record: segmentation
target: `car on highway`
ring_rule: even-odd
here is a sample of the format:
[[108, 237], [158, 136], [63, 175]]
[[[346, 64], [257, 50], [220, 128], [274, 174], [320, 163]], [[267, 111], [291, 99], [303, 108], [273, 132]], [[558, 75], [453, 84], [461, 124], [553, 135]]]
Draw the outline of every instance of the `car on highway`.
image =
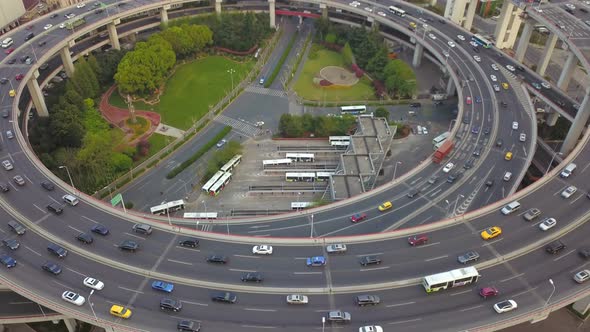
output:
[[408, 239], [408, 243], [412, 246], [414, 246], [423, 245], [427, 243], [429, 239], [427, 235], [423, 234], [419, 235], [410, 236]]
[[24, 186], [26, 182], [25, 181], [22, 176], [18, 175], [17, 175], [13, 177], [13, 181], [19, 186]]
[[494, 82], [496, 82], [497, 81], [497, 77], [494, 75], [490, 75], [490, 79]]
[[9, 139], [13, 139], [14, 137], [14, 135], [12, 131], [11, 130], [7, 130], [6, 133], [7, 138]]
[[509, 84], [505, 82], [501, 83], [502, 87], [504, 90], [508, 90], [509, 88]]
[[91, 228], [91, 232], [101, 235], [105, 236], [109, 234], [109, 229], [103, 225], [99, 224], [96, 225], [95, 225]]
[[511, 65], [506, 65], [506, 67], [509, 71], [513, 72], [515, 71], [515, 67]]
[[445, 57], [449, 57], [450, 55], [450, 53], [448, 51], [444, 50], [442, 52]]
[[217, 143], [216, 146], [218, 148], [220, 148], [224, 146], [227, 142], [227, 140], [223, 139]]
[[359, 328], [359, 332], [382, 332], [384, 331], [382, 327], [378, 325], [366, 325], [368, 326], [363, 326]]
[[449, 172], [453, 169], [455, 165], [451, 162], [450, 162], [446, 164], [442, 170], [444, 173], [448, 173]]
[[506, 300], [497, 303], [493, 305], [494, 310], [498, 313], [503, 313], [511, 311], [517, 309], [517, 303], [513, 300]]
[[47, 250], [52, 254], [60, 258], [64, 258], [67, 256], [68, 252], [67, 250], [59, 245], [53, 243], [49, 243], [47, 247]]
[[488, 179], [487, 181], [486, 179], [485, 186], [488, 187], [492, 187], [494, 185], [495, 181], [494, 179]]
[[306, 260], [306, 264], [308, 267], [312, 267], [323, 266], [326, 264], [326, 260], [324, 256], [315, 256], [311, 257], [308, 257]]
[[519, 136], [519, 141], [521, 142], [525, 142], [526, 140], [526, 135], [525, 133], [521, 133]]
[[527, 221], [531, 221], [540, 216], [541, 212], [538, 208], [532, 208], [528, 210], [527, 210], [523, 216], [523, 218]]
[[9, 54], [13, 53], [15, 50], [15, 48], [9, 48], [5, 50], [4, 53], [8, 55]]
[[392, 208], [392, 203], [389, 201], [387, 201], [378, 206], [378, 210], [381, 211], [385, 211]]
[[499, 92], [500, 91], [500, 87], [496, 84], [495, 85], [494, 83], [493, 88], [495, 92]]
[[169, 311], [178, 312], [182, 310], [182, 303], [180, 300], [169, 298], [162, 298], [160, 301], [160, 309]]
[[293, 295], [288, 295], [286, 298], [287, 303], [290, 304], [308, 304], [309, 302], [308, 296], [296, 294], [291, 294]]
[[457, 35], [457, 38], [462, 41], [465, 41], [465, 37], [462, 35]]
[[552, 254], [556, 254], [560, 252], [562, 250], [566, 248], [566, 246], [562, 241], [558, 240], [557, 240], [555, 241], [554, 241], [545, 246], [545, 251], [548, 253]]
[[512, 123], [512, 128], [513, 130], [517, 130], [519, 127], [519, 123], [515, 121], [513, 122]]
[[262, 255], [272, 255], [273, 253], [273, 247], [269, 245], [257, 245], [253, 247], [252, 252], [253, 254]]
[[377, 15], [384, 17], [386, 17], [387, 16], [385, 12], [380, 11], [376, 13], [378, 14]]
[[493, 63], [492, 65], [491, 63], [491, 67], [494, 71], [498, 71], [499, 70], [499, 66], [498, 68], [497, 64]]
[[197, 332], [201, 331], [201, 324], [200, 322], [196, 322], [189, 320], [180, 320], [177, 324], [177, 330], [180, 332]]
[[237, 296], [234, 294], [230, 292], [217, 292], [211, 294], [211, 300], [215, 302], [234, 303], [237, 301]]
[[45, 180], [40, 183], [41, 187], [48, 191], [53, 191], [55, 188], [54, 184], [47, 180]]
[[412, 188], [407, 192], [406, 196], [409, 198], [413, 198], [419, 194], [420, 192], [420, 190], [416, 188]]
[[473, 57], [476, 62], [481, 62], [481, 57], [477, 55], [474, 55]]
[[468, 251], [463, 254], [458, 256], [457, 258], [458, 262], [462, 264], [466, 264], [473, 261], [477, 261], [479, 259], [480, 255], [475, 251]]
[[481, 97], [477, 96], [475, 98], [475, 102], [477, 103], [481, 103], [482, 101]]
[[186, 238], [179, 241], [179, 246], [184, 247], [191, 248], [195, 248], [199, 246], [199, 240], [195, 238]]
[[8, 160], [4, 160], [3, 162], [2, 160], [2, 166], [3, 166], [5, 170], [12, 170], [13, 168], [13, 167], [12, 163]]
[[502, 234], [502, 229], [498, 226], [493, 226], [483, 230], [480, 234], [480, 235], [483, 240], [487, 240], [492, 239]]
[[51, 24], [47, 24], [44, 26], [44, 30], [48, 30], [54, 26]]
[[110, 314], [116, 317], [127, 319], [132, 315], [132, 311], [129, 309], [121, 305], [116, 305], [115, 303], [110, 309]]
[[536, 89], [539, 90], [541, 90], [542, 86], [538, 83], [536, 82], [534, 82], [530, 84]]
[[248, 272], [243, 274], [242, 274], [241, 278], [240, 278], [242, 282], [254, 282], [259, 283], [263, 281], [263, 277], [261, 273], [259, 272]]
[[577, 272], [574, 276], [574, 280], [578, 283], [580, 284], [585, 282], [590, 279], [590, 270], [584, 270]]
[[42, 265], [42, 269], [46, 271], [55, 275], [61, 274], [62, 270], [61, 266], [55, 263], [48, 261]]
[[577, 192], [577, 187], [573, 186], [569, 186], [561, 192], [561, 197], [565, 198], [566, 199], [570, 197]]
[[547, 89], [551, 89], [551, 85], [547, 82], [543, 81], [545, 82], [541, 82], [541, 86]]
[[86, 286], [95, 290], [102, 290], [104, 287], [104, 283], [101, 281], [95, 278], [89, 277], [85, 277], [83, 281], [83, 284]]
[[427, 182], [430, 184], [435, 184], [438, 180], [438, 176], [434, 175], [430, 177]]
[[0, 254], [0, 263], [1, 263], [7, 268], [11, 268], [15, 266], [16, 266], [17, 262], [15, 259], [10, 256], [6, 254]]
[[453, 41], [448, 41], [448, 43], [447, 43], [450, 47], [454, 48], [456, 45]]
[[362, 266], [373, 265], [379, 265], [381, 262], [381, 258], [380, 260], [379, 256], [371, 255], [369, 256], [364, 256], [360, 258], [359, 262]]
[[261, 85], [264, 85], [265, 81], [265, 78], [263, 77], [261, 77], [259, 81], [260, 86]]
[[454, 183], [454, 181], [462, 177], [463, 173], [462, 173], [458, 171], [451, 173], [447, 178], [447, 183]]
[[121, 249], [127, 251], [135, 252], [139, 247], [138, 243], [132, 240], [124, 240], [117, 246]]
[[67, 291], [63, 292], [61, 298], [65, 301], [74, 304], [78, 306], [82, 306], [85, 302], [85, 298], [82, 296], [72, 291]]
[[326, 247], [326, 249], [327, 253], [331, 254], [336, 253], [345, 253], [347, 250], [347, 246], [344, 244], [331, 244]]
[[50, 18], [51, 19], [53, 19], [59, 16], [59, 14], [55, 13], [51, 15]]
[[413, 102], [415, 103], [411, 103], [410, 102], [409, 107], [414, 108], [418, 108], [422, 106], [420, 102]]
[[12, 239], [6, 238], [8, 239], [4, 239], [1, 241], [2, 245], [6, 247], [11, 250], [15, 250], [19, 248], [20, 244], [16, 239]]
[[539, 224], [539, 228], [544, 231], [546, 231], [556, 226], [556, 219], [554, 218], [546, 218]]
[[341, 323], [347, 323], [351, 321], [351, 317], [350, 313], [341, 311], [337, 310], [339, 311], [330, 311], [327, 318], [328, 322]]
[[565, 3], [567, 4], [564, 4], [564, 7], [573, 11], [574, 10], [576, 9], [575, 5], [569, 3]]
[[356, 223], [366, 219], [368, 217], [366, 213], [356, 213], [350, 217], [350, 219], [352, 223]]
[[578, 251], [578, 255], [582, 258], [587, 260], [590, 259], [590, 248], [583, 248]]
[[60, 25], [59, 23], [59, 28], [62, 29], [63, 29], [67, 26], [66, 25], [65, 23], [61, 23]]
[[484, 299], [491, 296], [495, 296], [499, 294], [499, 292], [497, 288], [495, 287], [482, 287], [479, 292], [479, 295], [483, 297]]
[[430, 38], [434, 40], [436, 40], [436, 36], [434, 34], [430, 33], [428, 34], [429, 38]]
[[174, 289], [174, 284], [159, 280], [154, 280], [151, 285], [152, 289], [165, 292], [167, 293], [171, 293]]
[[471, 132], [473, 134], [478, 134], [479, 132], [479, 128], [480, 130], [479, 126], [476, 125], [472, 127]]
[[507, 153], [506, 151], [505, 157], [504, 159], [508, 161], [512, 159], [513, 157], [513, 153], [509, 151]]
[[85, 7], [85, 3], [81, 2], [82, 3], [78, 3], [76, 6], [76, 8], [80, 9], [81, 8]]
[[93, 243], [93, 238], [91, 234], [89, 233], [81, 232], [83, 233], [79, 233], [76, 237], [77, 240], [85, 244], [89, 244]]
[[349, 3], [349, 5], [356, 8], [357, 7], [361, 4], [360, 2], [356, 1], [351, 1], [353, 2]]
[[373, 295], [357, 295], [354, 300], [357, 305], [360, 306], [370, 306], [368, 305], [374, 306], [379, 304], [380, 300], [379, 296]]
[[467, 96], [466, 99], [466, 103], [467, 105], [471, 105], [472, 103], [472, 98], [469, 96]]
[[227, 256], [212, 254], [214, 255], [209, 255], [206, 260], [208, 263], [212, 263], [225, 264], [228, 262], [228, 258]]
[[151, 234], [153, 230], [151, 226], [146, 224], [134, 224], [132, 228], [134, 232], [141, 234], [148, 235], [150, 235]]
[[471, 45], [475, 48], [479, 47], [478, 46], [478, 44], [476, 42], [472, 41], [470, 41], [470, 45]]

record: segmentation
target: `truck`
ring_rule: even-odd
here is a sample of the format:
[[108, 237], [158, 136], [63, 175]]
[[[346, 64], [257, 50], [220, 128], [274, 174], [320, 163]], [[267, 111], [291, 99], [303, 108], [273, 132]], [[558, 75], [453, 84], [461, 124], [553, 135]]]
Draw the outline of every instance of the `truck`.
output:
[[67, 29], [72, 30], [77, 27], [86, 23], [86, 21], [84, 18], [80, 18], [73, 21], [71, 21], [66, 23], [66, 27]]
[[448, 96], [446, 95], [448, 94], [432, 94], [432, 100], [435, 101], [439, 101], [446, 100]]
[[444, 158], [449, 154], [454, 146], [453, 143], [451, 139], [448, 139], [444, 141], [444, 142], [435, 152], [432, 159], [434, 163], [441, 163]]

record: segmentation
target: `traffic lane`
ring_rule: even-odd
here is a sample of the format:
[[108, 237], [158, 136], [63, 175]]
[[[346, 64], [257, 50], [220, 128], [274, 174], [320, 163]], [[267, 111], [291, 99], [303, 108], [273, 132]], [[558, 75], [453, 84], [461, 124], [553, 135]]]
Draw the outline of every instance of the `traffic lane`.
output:
[[44, 307], [40, 308], [38, 304], [10, 290], [0, 291], [0, 301], [2, 305], [0, 309], [0, 317], [9, 318], [17, 316], [21, 317], [26, 316], [37, 316], [45, 314], [55, 314], [55, 311]]
[[261, 69], [259, 78], [268, 78], [278, 63], [283, 53], [290, 41], [292, 37], [296, 32], [296, 23], [294, 22], [294, 18], [285, 20], [283, 24], [279, 27], [283, 30], [283, 34], [277, 42], [263, 67]]

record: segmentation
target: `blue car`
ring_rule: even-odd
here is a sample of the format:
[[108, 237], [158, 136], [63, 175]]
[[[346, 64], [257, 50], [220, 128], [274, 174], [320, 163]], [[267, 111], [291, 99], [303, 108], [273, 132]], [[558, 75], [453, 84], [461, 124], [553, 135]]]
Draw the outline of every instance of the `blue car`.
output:
[[473, 127], [471, 132], [474, 134], [478, 134], [479, 132], [479, 127], [477, 126], [475, 126]]
[[155, 280], [157, 281], [153, 281], [152, 286], [153, 289], [170, 293], [173, 291], [174, 287], [174, 285], [163, 281]]
[[477, 103], [481, 103], [482, 101], [481, 97], [477, 96], [476, 98], [475, 96], [475, 102]]
[[5, 254], [1, 254], [0, 257], [0, 262], [5, 266], [8, 268], [12, 268], [12, 267], [16, 266], [17, 263], [16, 260], [9, 256]]
[[324, 266], [326, 262], [325, 257], [323, 256], [315, 256], [313, 257], [307, 258], [307, 266]]

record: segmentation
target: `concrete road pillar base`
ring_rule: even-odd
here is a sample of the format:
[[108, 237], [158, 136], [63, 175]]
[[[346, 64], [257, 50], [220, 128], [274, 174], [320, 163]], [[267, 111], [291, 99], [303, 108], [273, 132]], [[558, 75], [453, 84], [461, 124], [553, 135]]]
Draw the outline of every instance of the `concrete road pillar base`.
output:
[[572, 52], [570, 52], [567, 58], [562, 72], [558, 80], [557, 85], [559, 89], [566, 91], [569, 84], [572, 76], [576, 68], [578, 61], [576, 55]]
[[160, 15], [161, 13], [161, 23], [163, 24], [167, 24], [168, 20], [168, 15], [167, 8], [163, 7], [161, 10]]
[[328, 8], [326, 4], [324, 3], [320, 3], [320, 8], [322, 11], [322, 17], [323, 19], [327, 19], [328, 17]]
[[478, 2], [477, 0], [470, 0], [468, 5], [467, 8], [466, 15], [465, 19], [463, 23], [463, 27], [467, 30], [471, 30]]
[[270, 25], [271, 28], [275, 28], [276, 26], [275, 19], [276, 21], [275, 6], [275, 0], [268, 0], [269, 4]]
[[452, 96], [455, 95], [456, 91], [456, 87], [454, 81], [451, 79], [448, 80], [447, 85], [446, 92], [448, 96]]
[[72, 77], [74, 72], [74, 67], [72, 59], [70, 53], [70, 48], [67, 46], [60, 50], [60, 55], [64, 69], [68, 77]]
[[552, 55], [552, 53], [556, 44], [558, 38], [557, 35], [552, 33], [547, 40], [545, 45], [544, 50], [537, 67], [537, 72], [540, 76], [544, 76]]
[[573, 303], [572, 308], [574, 310], [580, 314], [581, 315], [585, 315], [590, 309], [590, 296], [588, 296], [584, 298], [577, 301]]
[[215, 12], [218, 14], [222, 13], [221, 12], [221, 6], [222, 0], [215, 0]]
[[555, 126], [556, 123], [558, 118], [559, 118], [559, 114], [558, 112], [554, 110], [548, 113], [547, 113], [545, 121], [547, 126], [551, 126], [549, 127]]
[[419, 67], [421, 63], [421, 61], [423, 54], [423, 46], [420, 44], [416, 44], [415, 47], [412, 64], [413, 67]]
[[529, 44], [530, 38], [532, 34], [534, 27], [532, 22], [528, 21], [526, 21], [521, 35], [519, 41], [516, 51], [516, 55], [515, 57], [518, 62], [522, 62]]
[[63, 320], [68, 330], [68, 332], [76, 332], [77, 322], [75, 319], [72, 318], [68, 318]]
[[37, 78], [39, 75], [38, 71], [35, 71], [34, 75], [27, 82], [27, 87], [31, 96], [31, 98], [39, 116], [41, 117], [45, 117], [49, 116], [47, 107], [41, 90], [38, 83]]
[[117, 23], [113, 22], [107, 25], [107, 30], [109, 35], [109, 39], [112, 47], [113, 49], [120, 50], [120, 45], [118, 35], [116, 28], [116, 24]]
[[590, 96], [588, 95], [589, 91], [586, 91], [586, 95], [579, 108], [573, 123], [572, 124], [564, 141], [560, 152], [566, 155], [574, 148], [583, 132], [587, 121], [590, 116]]

